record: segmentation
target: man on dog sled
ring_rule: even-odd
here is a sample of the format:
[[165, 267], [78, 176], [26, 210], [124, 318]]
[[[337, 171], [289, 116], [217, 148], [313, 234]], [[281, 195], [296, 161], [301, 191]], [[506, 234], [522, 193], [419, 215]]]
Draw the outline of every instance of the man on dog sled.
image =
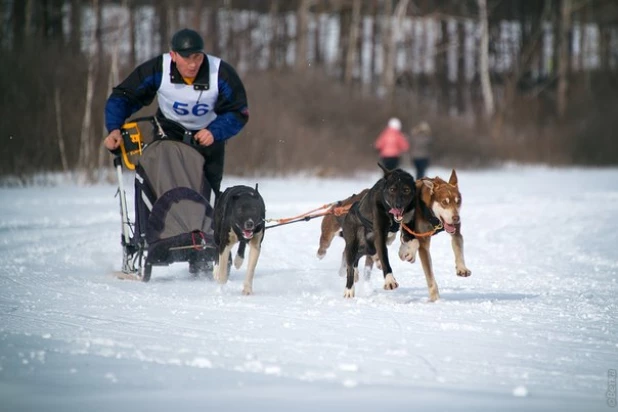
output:
[[244, 85], [231, 65], [217, 57], [203, 53], [204, 43], [202, 38], [196, 31], [184, 28], [173, 35], [171, 42], [171, 51], [158, 56], [140, 65], [122, 82], [114, 88], [106, 103], [105, 112], [105, 124], [109, 134], [104, 141], [105, 147], [117, 155], [122, 138], [120, 129], [126, 120], [141, 108], [151, 104], [156, 96], [159, 104], [156, 116], [163, 130], [172, 139], [183, 140], [186, 132], [167, 120], [172, 120], [192, 132], [190, 138], [205, 160], [204, 173], [216, 197], [219, 195], [224, 166], [225, 142], [230, 138], [238, 134], [248, 121], [248, 105]]
[[[228, 139], [238, 134], [248, 121], [248, 105], [244, 85], [231, 65], [217, 57], [204, 53], [204, 43], [200, 34], [190, 29], [182, 29], [174, 34], [171, 40], [171, 51], [158, 56], [140, 65], [124, 80], [114, 88], [106, 103], [105, 112], [105, 124], [109, 134], [104, 140], [104, 146], [115, 155], [119, 155], [123, 138], [121, 129], [127, 119], [143, 107], [151, 104], [154, 98], [158, 97], [158, 109], [155, 116], [156, 126], [154, 140], [164, 135], [171, 139], [183, 141], [193, 146], [204, 158], [203, 175], [214, 193], [215, 199], [219, 196], [224, 166], [225, 144]], [[190, 273], [209, 270], [203, 262], [190, 261]], [[210, 192], [205, 199], [210, 201]]]

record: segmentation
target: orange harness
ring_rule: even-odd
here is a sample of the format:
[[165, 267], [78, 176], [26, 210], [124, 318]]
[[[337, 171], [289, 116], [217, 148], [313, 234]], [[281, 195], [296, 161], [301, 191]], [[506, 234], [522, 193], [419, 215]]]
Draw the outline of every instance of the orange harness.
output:
[[[265, 229], [271, 228], [301, 221], [308, 221], [314, 218], [329, 215], [341, 216], [347, 213], [352, 205], [340, 206], [340, 202], [335, 202], [333, 203], [326, 204], [302, 214], [287, 218], [273, 219], [266, 219], [265, 222], [277, 222], [277, 224], [265, 227]], [[416, 237], [426, 237], [434, 235], [439, 230], [443, 229], [443, 225], [441, 221], [429, 231], [420, 233], [414, 231], [403, 222], [399, 225], [403, 230]]]
[[418, 233], [409, 228], [409, 227], [402, 222], [401, 224], [401, 228], [410, 234], [416, 237], [426, 237], [431, 236], [437, 232], [439, 230], [443, 229], [443, 226], [442, 221], [431, 230], [426, 232]]

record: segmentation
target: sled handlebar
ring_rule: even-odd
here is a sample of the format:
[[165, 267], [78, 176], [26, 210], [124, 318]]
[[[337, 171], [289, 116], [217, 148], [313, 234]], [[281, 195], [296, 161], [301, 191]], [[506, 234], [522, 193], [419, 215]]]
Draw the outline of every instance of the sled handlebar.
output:
[[193, 138], [193, 132], [174, 120], [166, 119], [161, 119], [153, 115], [126, 120], [121, 129], [122, 139], [119, 152], [114, 157], [114, 167], [124, 164], [129, 170], [134, 170], [136, 165], [131, 162], [130, 157], [134, 155], [141, 155], [144, 144], [144, 140], [140, 129], [138, 123], [143, 122], [148, 122], [152, 124], [160, 138], [165, 139], [170, 138], [161, 124], [162, 123], [172, 126], [183, 132], [182, 142], [195, 147], [196, 143]]
[[193, 132], [178, 122], [167, 118], [161, 119], [154, 115], [150, 116], [146, 116], [133, 119], [129, 119], [126, 123], [136, 123], [148, 121], [155, 127], [157, 128], [157, 132], [163, 137], [168, 137], [161, 125], [161, 123], [166, 124], [172, 125], [182, 130], [186, 134], [192, 135]]

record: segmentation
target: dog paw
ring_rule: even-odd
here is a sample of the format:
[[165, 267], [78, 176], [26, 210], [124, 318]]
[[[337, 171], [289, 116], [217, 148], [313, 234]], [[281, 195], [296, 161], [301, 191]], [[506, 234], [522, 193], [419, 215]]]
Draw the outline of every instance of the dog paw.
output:
[[253, 294], [253, 292], [252, 287], [248, 286], [244, 286], [242, 292], [243, 295], [248, 296]]
[[317, 256], [317, 258], [321, 260], [322, 259], [323, 259], [326, 254], [326, 250], [320, 249], [318, 249]]
[[418, 239], [414, 239], [411, 241], [405, 242], [400, 245], [399, 252], [399, 256], [402, 261], [406, 261], [412, 263], [414, 263], [416, 259], [416, 254], [420, 245]]
[[456, 269], [457, 271], [457, 276], [463, 277], [467, 277], [471, 276], [471, 272], [468, 268], [464, 266], [465, 267], [460, 267]]
[[395, 279], [393, 275], [390, 273], [388, 274], [387, 274], [385, 278], [384, 289], [387, 290], [393, 290], [397, 288], [398, 288], [398, 284]]
[[355, 294], [354, 287], [353, 287], [350, 289], [346, 288], [344, 292], [344, 298], [354, 298]]

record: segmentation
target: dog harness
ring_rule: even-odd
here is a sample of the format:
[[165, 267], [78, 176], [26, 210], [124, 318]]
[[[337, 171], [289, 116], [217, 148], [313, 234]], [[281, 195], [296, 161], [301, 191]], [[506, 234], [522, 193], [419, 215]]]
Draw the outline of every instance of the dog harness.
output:
[[[358, 217], [362, 225], [368, 230], [373, 231], [373, 222], [361, 214], [359, 207], [362, 200], [354, 202], [350, 209], [349, 213], [353, 213], [354, 215]], [[399, 229], [399, 224], [391, 218], [391, 224], [389, 228], [388, 227], [388, 232], [396, 233]]]
[[441, 232], [444, 231], [444, 228], [441, 221], [425, 203], [421, 201], [420, 204], [420, 208], [424, 218], [435, 228], [437, 228], [432, 235], [432, 236]]

